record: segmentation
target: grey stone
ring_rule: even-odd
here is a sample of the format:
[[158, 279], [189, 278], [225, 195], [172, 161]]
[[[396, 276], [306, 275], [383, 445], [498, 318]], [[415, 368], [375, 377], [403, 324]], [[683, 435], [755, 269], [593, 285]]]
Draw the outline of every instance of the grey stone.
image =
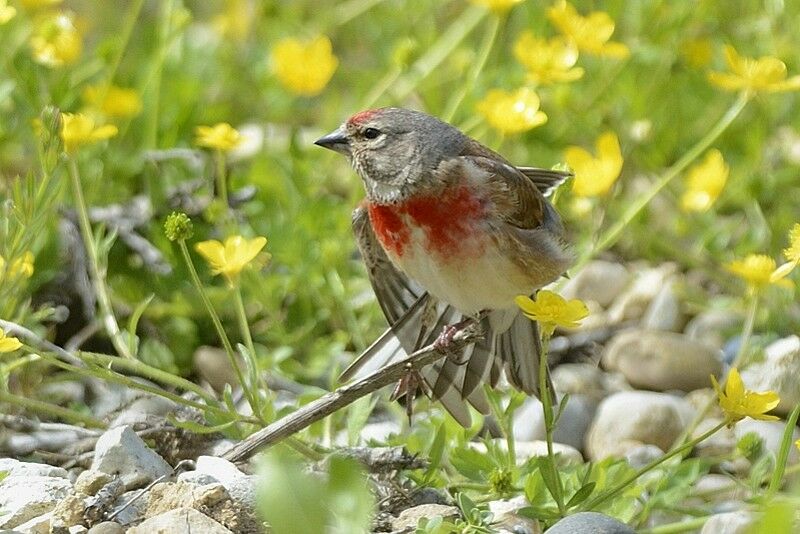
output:
[[133, 490], [124, 493], [115, 500], [112, 508], [115, 515], [113, 520], [122, 525], [129, 525], [143, 519], [148, 508], [150, 493], [148, 492], [141, 493], [141, 490]]
[[110, 475], [119, 475], [126, 488], [130, 489], [145, 485], [159, 477], [168, 475], [173, 471], [167, 462], [147, 446], [141, 438], [128, 426], [124, 426], [107, 430], [97, 441], [94, 457], [91, 468], [92, 470], [104, 472]]
[[[519, 441], [515, 442], [516, 464], [521, 465], [532, 458], [547, 455], [547, 446], [546, 441]], [[583, 458], [580, 452], [575, 448], [565, 444], [559, 443], [553, 443], [553, 448], [554, 452], [564, 464], [575, 463], [583, 463]], [[468, 446], [473, 449], [484, 453], [488, 451], [484, 442], [469, 442]], [[505, 438], [494, 438], [492, 441], [502, 450], [506, 450], [507, 444]]]
[[662, 287], [648, 307], [642, 319], [641, 326], [646, 329], [677, 332], [683, 327], [684, 321], [684, 317], [681, 308], [681, 303], [675, 288], [675, 283], [671, 281]]
[[598, 403], [610, 394], [631, 389], [621, 374], [602, 370], [597, 365], [584, 363], [568, 363], [557, 366], [552, 372], [552, 378], [555, 389], [559, 394], [581, 395], [596, 403]]
[[68, 472], [64, 469], [60, 467], [56, 467], [45, 464], [29, 462], [21, 462], [15, 459], [9, 458], [0, 458], [0, 472], [7, 472], [7, 476], [37, 476], [50, 477], [69, 478]]
[[54, 530], [64, 530], [76, 525], [83, 525], [84, 519], [84, 512], [85, 506], [82, 498], [75, 494], [70, 494], [58, 502], [52, 512], [51, 527]]
[[43, 476], [7, 476], [0, 485], [0, 509], [4, 512], [0, 517], [0, 529], [9, 529], [14, 528], [38, 516], [51, 512], [59, 501], [68, 495], [72, 488], [71, 483], [66, 478]]
[[[693, 452], [695, 456], [702, 457], [713, 457], [727, 456], [732, 453], [736, 446], [737, 440], [733, 430], [724, 426], [722, 429], [718, 431], [708, 438], [696, 445]], [[723, 420], [719, 417], [711, 416], [701, 421], [692, 434], [692, 438], [698, 437], [719, 424]]]
[[635, 531], [627, 525], [615, 519], [600, 513], [594, 512], [580, 512], [566, 517], [560, 520], [546, 531], [547, 534], [635, 534]]
[[694, 411], [684, 399], [663, 393], [639, 391], [617, 393], [605, 399], [600, 405], [586, 437], [586, 452], [591, 460], [600, 460], [609, 456], [621, 457], [628, 451], [644, 444], [656, 445], [663, 450], [669, 450], [672, 444], [691, 421]]
[[146, 423], [156, 417], [162, 416], [175, 412], [177, 405], [175, 402], [161, 397], [150, 395], [143, 395], [135, 400], [125, 407], [122, 410], [113, 420], [109, 426], [112, 428], [127, 425], [134, 425], [138, 423]]
[[694, 495], [711, 502], [742, 500], [749, 499], [751, 495], [750, 489], [745, 485], [739, 482], [734, 478], [730, 476], [719, 474], [706, 474], [698, 479], [694, 487]]
[[[201, 346], [194, 351], [193, 360], [193, 365], [199, 376], [207, 382], [216, 391], [221, 393], [227, 384], [236, 387], [239, 383], [235, 371], [226, 352], [220, 348], [208, 346]], [[239, 363], [244, 369], [243, 361], [239, 358]]]
[[403, 531], [403, 530], [416, 527], [420, 519], [425, 518], [432, 518], [437, 516], [441, 516], [445, 519], [450, 519], [459, 517], [459, 511], [457, 507], [437, 504], [424, 504], [403, 510], [396, 519], [392, 522], [392, 528], [397, 531]]
[[156, 532], [160, 534], [183, 534], [189, 532], [195, 532], [207, 534], [231, 534], [231, 531], [209, 517], [194, 509], [182, 507], [164, 513], [146, 520], [139, 525], [127, 530], [128, 534], [152, 534]]
[[750, 532], [756, 521], [756, 517], [752, 512], [741, 510], [732, 512], [717, 514], [712, 516], [704, 525], [700, 534], [746, 534]]
[[[586, 432], [592, 420], [597, 404], [583, 395], [576, 394], [570, 396], [566, 406], [556, 425], [553, 436], [554, 441], [568, 445], [578, 449], [582, 448]], [[515, 439], [525, 441], [541, 440], [545, 438], [545, 431], [541, 401], [530, 396], [514, 414], [514, 424], [513, 428]]]
[[684, 332], [690, 339], [698, 340], [721, 350], [724, 346], [730, 332], [737, 328], [741, 322], [741, 317], [735, 313], [727, 310], [712, 310], [704, 311], [690, 320], [685, 327]]
[[28, 534], [50, 534], [52, 511], [45, 514], [35, 517], [16, 527], [14, 531], [10, 531], [2, 530], [3, 534], [14, 532], [18, 532]]
[[91, 470], [85, 470], [79, 474], [75, 482], [74, 487], [76, 492], [88, 496], [94, 496], [98, 491], [112, 480], [112, 476], [104, 472]]
[[599, 260], [590, 262], [566, 283], [562, 291], [562, 297], [569, 299], [577, 298], [586, 301], [593, 301], [602, 307], [607, 307], [621, 292], [630, 281], [631, 276], [626, 267], [622, 264]]
[[800, 401], [800, 383], [797, 379], [800, 374], [800, 337], [794, 335], [776, 341], [767, 346], [764, 351], [764, 360], [750, 365], [741, 371], [742, 380], [747, 388], [756, 391], [776, 391], [780, 397], [780, 403], [775, 409], [775, 413], [786, 416]]
[[624, 456], [629, 465], [635, 469], [639, 469], [645, 466], [664, 455], [664, 451], [656, 445], [640, 445], [627, 451]]
[[[734, 433], [736, 437], [737, 441], [750, 432], [754, 432], [762, 438], [764, 449], [770, 451], [774, 454], [778, 453], [786, 425], [784, 421], [765, 421], [746, 418], [738, 422], [734, 428]], [[788, 463], [793, 464], [798, 462], [798, 448], [793, 446], [789, 450]], [[800, 430], [794, 427], [792, 441], [793, 442], [800, 438]]]
[[[67, 530], [68, 534], [83, 534], [88, 533], [88, 529], [86, 526], [82, 525], [71, 525]], [[51, 529], [54, 530], [56, 529]]]
[[106, 521], [93, 526], [88, 530], [89, 534], [124, 534], [125, 530], [120, 524], [112, 521]]
[[709, 386], [709, 375], [719, 375], [722, 370], [721, 356], [718, 350], [708, 345], [692, 340], [681, 334], [663, 331], [634, 329], [619, 333], [610, 341], [602, 357], [603, 367], [621, 372], [632, 386], [660, 391], [673, 390], [691, 391]]
[[183, 482], [191, 484], [195, 486], [203, 486], [219, 482], [213, 476], [203, 473], [199, 473], [196, 471], [187, 471], [179, 474], [177, 478], [177, 482]]
[[608, 311], [608, 318], [610, 322], [617, 323], [627, 320], [639, 320], [663, 286], [672, 278], [677, 271], [677, 265], [668, 263], [654, 268], [644, 269], [634, 274], [634, 280], [614, 302]]

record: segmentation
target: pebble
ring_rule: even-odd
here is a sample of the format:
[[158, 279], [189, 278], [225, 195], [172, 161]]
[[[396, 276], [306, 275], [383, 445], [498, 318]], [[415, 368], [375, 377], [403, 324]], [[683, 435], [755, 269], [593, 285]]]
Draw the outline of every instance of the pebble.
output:
[[708, 386], [710, 382], [709, 375], [718, 376], [722, 370], [721, 353], [712, 346], [690, 339], [682, 334], [656, 330], [643, 330], [638, 328], [621, 332], [614, 336], [607, 346], [602, 357], [602, 363], [605, 368], [622, 373], [629, 383], [635, 387], [660, 391], [675, 390], [690, 391]]
[[0, 529], [12, 529], [32, 519], [52, 511], [60, 500], [66, 497], [72, 489], [71, 483], [66, 478], [43, 476], [7, 476], [0, 485], [0, 508], [3, 512], [0, 516]]
[[663, 393], [639, 391], [617, 393], [605, 399], [600, 405], [586, 437], [586, 452], [591, 460], [599, 460], [611, 456], [622, 457], [628, 451], [644, 444], [655, 445], [663, 450], [669, 450], [672, 444], [686, 427], [692, 418], [694, 411], [684, 399]]
[[[192, 360], [194, 368], [200, 377], [204, 380], [217, 392], [222, 392], [226, 385], [236, 386], [239, 383], [234, 369], [226, 352], [220, 348], [208, 346], [201, 346], [195, 350]], [[243, 363], [240, 358], [240, 365]]]
[[608, 310], [608, 320], [613, 323], [618, 323], [628, 320], [640, 320], [650, 304], [664, 285], [676, 274], [677, 268], [676, 264], [667, 263], [654, 268], [645, 269], [636, 273], [633, 281], [629, 286], [614, 302]]
[[120, 524], [112, 521], [106, 521], [93, 526], [88, 530], [89, 534], [122, 534], [126, 531]]
[[640, 326], [645, 329], [678, 332], [683, 327], [685, 322], [681, 307], [681, 303], [675, 287], [675, 283], [672, 280], [662, 287], [648, 307], [642, 318]]
[[403, 531], [407, 529], [414, 529], [421, 518], [431, 518], [439, 516], [445, 519], [453, 519], [459, 517], [460, 513], [457, 507], [453, 506], [437, 504], [423, 504], [402, 511], [397, 518], [392, 521], [392, 528], [396, 531]]
[[741, 318], [738, 314], [727, 310], [720, 310], [711, 309], [702, 312], [690, 320], [685, 327], [684, 332], [690, 339], [702, 341], [719, 349], [723, 348], [730, 335], [740, 326]]
[[[777, 454], [779, 450], [786, 424], [784, 421], [763, 421], [746, 418], [736, 424], [733, 430], [737, 441], [750, 432], [754, 432], [762, 438], [764, 450]], [[789, 450], [788, 462], [791, 464], [798, 462], [798, 448], [792, 445]], [[796, 427], [793, 431], [792, 444], [800, 438], [800, 431]]]
[[15, 459], [9, 458], [0, 458], [0, 472], [6, 472], [6, 476], [35, 476], [50, 477], [69, 478], [68, 472], [62, 468], [39, 463], [29, 462], [21, 462]]
[[764, 349], [764, 359], [748, 366], [741, 371], [742, 380], [747, 388], [756, 391], [775, 391], [780, 397], [780, 402], [773, 412], [779, 415], [787, 415], [800, 401], [800, 383], [797, 379], [800, 375], [800, 337], [793, 335], [773, 342]]
[[[578, 449], [582, 448], [586, 432], [593, 418], [596, 407], [596, 403], [584, 395], [576, 394], [570, 396], [566, 406], [557, 423], [553, 435], [554, 441], [568, 445]], [[541, 440], [545, 438], [545, 431], [541, 401], [530, 396], [515, 412], [513, 418], [513, 431], [515, 439], [522, 441], [528, 441]]]
[[730, 512], [713, 515], [704, 525], [700, 534], [748, 534], [752, 529], [756, 521], [756, 516], [751, 512], [743, 510]]
[[547, 530], [545, 534], [635, 534], [635, 531], [627, 525], [613, 518], [597, 512], [580, 512], [561, 519]]
[[572, 278], [565, 284], [561, 294], [565, 299], [580, 299], [586, 301], [593, 301], [602, 307], [608, 307], [627, 285], [632, 277], [627, 268], [622, 264], [600, 260], [596, 260], [588, 263]]
[[175, 534], [193, 532], [208, 534], [232, 534], [231, 531], [209, 517], [198, 511], [191, 508], [181, 507], [150, 518], [135, 527], [128, 529], [128, 534], [153, 534], [154, 532], [166, 534], [175, 533]]
[[108, 430], [97, 441], [91, 469], [113, 475], [119, 475], [125, 485], [126, 489], [132, 489], [146, 485], [159, 477], [169, 475], [172, 471], [170, 465], [151, 449], [144, 442], [133, 430], [129, 425]]
[[[533, 458], [547, 455], [547, 446], [546, 441], [537, 441], [515, 441], [515, 447], [516, 459], [517, 465], [521, 465]], [[555, 454], [559, 456], [559, 461], [565, 464], [583, 463], [583, 457], [577, 449], [568, 445], [560, 443], [553, 443], [553, 449]], [[486, 444], [483, 442], [469, 442], [468, 446], [473, 449], [483, 453], [487, 452]], [[502, 450], [507, 450], [507, 441], [503, 438], [494, 438], [492, 441]]]
[[76, 492], [88, 496], [94, 496], [98, 491], [112, 480], [111, 475], [100, 471], [96, 471], [89, 469], [80, 473], [75, 481], [74, 487]]
[[610, 394], [631, 389], [623, 376], [619, 373], [604, 371], [594, 364], [582, 363], [565, 363], [552, 370], [552, 380], [556, 391], [560, 394], [581, 395], [596, 403], [598, 403]]

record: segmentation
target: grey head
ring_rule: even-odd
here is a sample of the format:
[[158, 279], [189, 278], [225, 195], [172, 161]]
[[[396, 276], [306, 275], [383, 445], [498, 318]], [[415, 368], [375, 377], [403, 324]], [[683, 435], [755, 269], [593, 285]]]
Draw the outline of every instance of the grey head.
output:
[[421, 112], [402, 108], [379, 108], [360, 112], [352, 116], [333, 132], [317, 140], [315, 144], [346, 155], [364, 183], [368, 199], [373, 202], [387, 204], [401, 202], [430, 183], [431, 174], [442, 161], [459, 155], [469, 139], [456, 128], [436, 118]]

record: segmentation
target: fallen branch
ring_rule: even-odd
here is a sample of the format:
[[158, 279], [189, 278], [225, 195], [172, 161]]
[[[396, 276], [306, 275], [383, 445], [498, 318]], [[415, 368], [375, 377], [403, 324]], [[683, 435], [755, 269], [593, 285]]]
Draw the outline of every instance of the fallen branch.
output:
[[[231, 448], [223, 454], [224, 458], [234, 462], [246, 461], [262, 449], [278, 442], [286, 438], [363, 397], [397, 381], [411, 370], [418, 370], [445, 357], [446, 353], [437, 350], [434, 344], [430, 344], [412, 353], [404, 359], [376, 371], [357, 382], [344, 386], [321, 397], [251, 435]], [[456, 333], [450, 346], [451, 352], [456, 352], [482, 335], [473, 323]]]

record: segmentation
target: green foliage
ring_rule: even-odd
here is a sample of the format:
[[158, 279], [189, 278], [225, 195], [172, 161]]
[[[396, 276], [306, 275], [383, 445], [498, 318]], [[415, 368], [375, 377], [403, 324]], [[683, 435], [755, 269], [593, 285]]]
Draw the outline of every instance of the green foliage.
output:
[[291, 534], [299, 531], [310, 532], [352, 533], [367, 532], [373, 510], [373, 499], [367, 484], [367, 480], [359, 464], [353, 460], [335, 456], [329, 457], [326, 473], [312, 473], [296, 458], [283, 451], [273, 451], [264, 455], [259, 467], [258, 510], [275, 534]]

